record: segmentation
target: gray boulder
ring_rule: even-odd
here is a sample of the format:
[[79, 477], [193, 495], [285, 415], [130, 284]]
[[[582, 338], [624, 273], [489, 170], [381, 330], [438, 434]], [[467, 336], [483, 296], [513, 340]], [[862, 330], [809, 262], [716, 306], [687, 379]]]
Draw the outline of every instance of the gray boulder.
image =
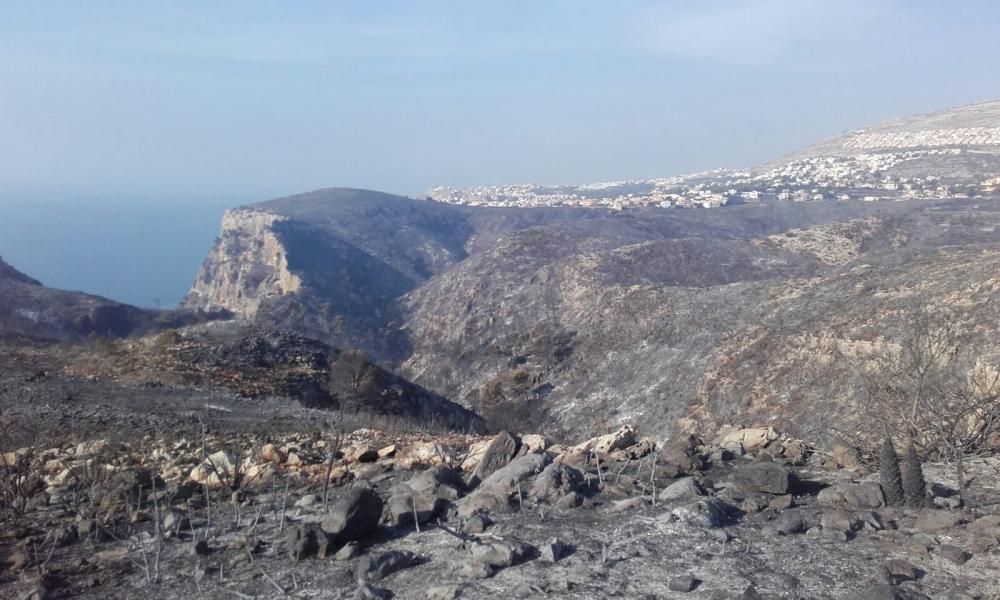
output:
[[321, 528], [336, 544], [341, 544], [351, 541], [361, 541], [368, 537], [377, 529], [383, 510], [383, 500], [375, 491], [367, 487], [360, 486], [350, 488], [335, 501], [321, 523]]
[[675, 481], [662, 490], [659, 495], [660, 500], [666, 502], [696, 498], [705, 495], [705, 491], [697, 480], [692, 476], [686, 476]]
[[789, 493], [794, 477], [789, 470], [773, 462], [761, 462], [745, 465], [736, 471], [735, 478], [736, 485], [743, 493], [763, 493], [781, 495]]
[[817, 498], [820, 503], [854, 510], [869, 509], [876, 509], [885, 506], [885, 501], [881, 487], [878, 483], [859, 483], [839, 482], [820, 491]]
[[552, 503], [556, 502], [565, 495], [572, 492], [582, 493], [586, 488], [585, 477], [581, 471], [569, 465], [557, 462], [547, 465], [536, 478], [531, 488], [530, 494], [534, 499]]
[[520, 440], [506, 431], [502, 431], [494, 438], [486, 449], [473, 475], [473, 481], [483, 481], [497, 471], [507, 466], [517, 454], [521, 444]]

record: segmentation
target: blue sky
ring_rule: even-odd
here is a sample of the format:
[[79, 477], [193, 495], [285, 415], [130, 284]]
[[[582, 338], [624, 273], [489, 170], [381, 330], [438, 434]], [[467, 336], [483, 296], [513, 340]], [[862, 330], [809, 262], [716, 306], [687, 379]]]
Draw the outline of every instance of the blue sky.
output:
[[104, 2], [6, 1], [0, 4], [0, 208], [1, 253], [51, 273], [56, 283], [76, 284], [58, 258], [13, 236], [34, 206], [102, 207], [200, 207], [214, 218], [220, 207], [339, 184], [415, 195], [436, 184], [464, 185], [512, 182], [574, 183], [662, 176], [722, 166], [750, 166], [843, 130], [899, 115], [1000, 98], [1000, 2], [762, 0], [742, 2], [531, 1], [479, 2]]

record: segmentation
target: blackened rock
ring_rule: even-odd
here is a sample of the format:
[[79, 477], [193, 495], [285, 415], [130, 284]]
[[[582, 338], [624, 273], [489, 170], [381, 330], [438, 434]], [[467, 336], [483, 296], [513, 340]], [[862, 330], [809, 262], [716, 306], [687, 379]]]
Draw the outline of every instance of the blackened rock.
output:
[[335, 501], [321, 524], [321, 529], [337, 543], [341, 544], [351, 541], [361, 541], [368, 537], [377, 529], [383, 510], [383, 502], [380, 496], [372, 489], [362, 486], [349, 488], [346, 493]]
[[394, 573], [421, 563], [421, 558], [412, 552], [392, 550], [381, 554], [373, 558], [369, 557], [363, 560], [358, 564], [357, 571], [358, 580], [362, 582], [371, 580], [378, 581]]
[[686, 576], [676, 577], [669, 582], [668, 589], [672, 591], [683, 592], [689, 592], [694, 590], [698, 583], [698, 580], [692, 576], [688, 575]]
[[749, 493], [765, 493], [777, 495], [788, 494], [794, 478], [789, 470], [773, 462], [762, 462], [745, 465], [736, 472], [736, 484], [743, 491]]

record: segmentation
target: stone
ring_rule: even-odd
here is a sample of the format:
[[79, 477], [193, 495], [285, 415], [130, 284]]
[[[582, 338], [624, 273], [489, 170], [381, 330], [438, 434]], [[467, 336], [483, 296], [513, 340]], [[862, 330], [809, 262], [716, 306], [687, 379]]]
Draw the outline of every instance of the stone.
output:
[[21, 550], [16, 550], [10, 554], [7, 560], [8, 567], [13, 572], [18, 572], [24, 569], [30, 564], [30, 560], [27, 554]]
[[449, 462], [450, 453], [443, 445], [433, 442], [417, 442], [408, 447], [401, 453], [397, 453], [395, 460], [398, 467], [405, 470], [411, 470], [419, 466], [430, 466]]
[[689, 592], [694, 590], [698, 583], [698, 581], [695, 577], [688, 575], [672, 578], [668, 584], [668, 588], [670, 591], [683, 592]]
[[499, 542], [494, 542], [473, 544], [470, 548], [473, 561], [497, 568], [504, 568], [518, 564], [525, 561], [535, 552], [534, 548], [527, 544], [514, 542]]
[[885, 506], [885, 501], [880, 485], [876, 483], [859, 483], [839, 482], [821, 490], [817, 497], [819, 503], [853, 510], [870, 509], [876, 509]]
[[425, 590], [424, 595], [426, 600], [456, 600], [462, 597], [463, 586], [456, 585], [433, 586]]
[[729, 429], [721, 432], [712, 444], [738, 454], [755, 453], [769, 443], [776, 440], [780, 437], [773, 427], [760, 428]]
[[895, 585], [905, 581], [914, 581], [918, 579], [921, 573], [917, 567], [907, 561], [900, 559], [893, 559], [885, 562], [885, 569], [890, 584]]
[[581, 492], [586, 489], [585, 478], [580, 470], [564, 463], [554, 462], [545, 467], [535, 479], [530, 490], [530, 496], [538, 500], [552, 503], [571, 492]]
[[824, 530], [833, 531], [852, 532], [854, 529], [854, 519], [850, 512], [843, 509], [828, 509], [823, 512], [821, 519], [821, 525]]
[[492, 438], [475, 442], [470, 445], [460, 466], [461, 470], [466, 473], [473, 473], [480, 463], [487, 449], [492, 442]]
[[190, 529], [190, 521], [187, 515], [177, 510], [168, 510], [163, 517], [162, 524], [163, 532], [166, 539], [178, 535], [181, 531], [186, 531]]
[[768, 505], [770, 509], [778, 511], [783, 511], [791, 508], [794, 504], [794, 500], [792, 494], [785, 494], [771, 499]]
[[305, 494], [295, 502], [294, 506], [300, 508], [307, 508], [315, 506], [322, 503], [322, 498], [317, 494]]
[[496, 573], [497, 569], [491, 565], [486, 564], [470, 560], [461, 564], [458, 570], [458, 575], [463, 578], [468, 579], [484, 579], [492, 577]]
[[360, 583], [358, 590], [352, 595], [352, 600], [387, 600], [393, 597], [391, 591], [384, 589], [374, 587], [367, 583]]
[[801, 512], [797, 510], [790, 510], [782, 513], [775, 521], [774, 527], [781, 535], [788, 535], [805, 532], [807, 528], [807, 524]]
[[473, 480], [484, 481], [493, 474], [507, 466], [516, 457], [522, 441], [506, 431], [498, 433], [486, 448], [473, 474]]
[[692, 476], [685, 476], [673, 482], [662, 490], [659, 495], [659, 500], [666, 502], [670, 502], [680, 500], [686, 500], [699, 497], [705, 495], [705, 491], [697, 480]]
[[361, 547], [359, 543], [355, 541], [352, 541], [345, 544], [334, 554], [333, 559], [336, 561], [348, 561], [361, 555]]
[[740, 597], [741, 600], [763, 600], [763, 598], [757, 590], [755, 586], [751, 584], [744, 591]]
[[539, 549], [540, 553], [540, 559], [545, 562], [554, 563], [558, 561], [568, 553], [571, 548], [566, 544], [562, 542], [557, 538], [553, 538], [542, 544]]
[[674, 508], [669, 514], [672, 519], [693, 526], [707, 528], [721, 527], [728, 521], [730, 509], [725, 503], [716, 498], [710, 498], [703, 500], [696, 500]]
[[856, 468], [860, 465], [860, 461], [857, 450], [843, 445], [837, 445], [832, 450], [830, 454], [830, 458], [825, 464], [826, 468], [835, 469], [845, 468], [850, 469]]
[[484, 533], [489, 526], [493, 524], [492, 520], [485, 514], [481, 513], [477, 513], [464, 520], [462, 524], [462, 531], [466, 533], [479, 534]]
[[914, 524], [914, 528], [927, 533], [935, 533], [951, 529], [958, 526], [962, 523], [962, 518], [960, 514], [947, 511], [932, 509], [925, 509], [920, 512]]
[[393, 550], [382, 553], [375, 557], [366, 558], [359, 563], [356, 572], [359, 581], [378, 581], [398, 571], [420, 564], [421, 560], [417, 555], [409, 551]]
[[376, 448], [369, 446], [362, 446], [354, 449], [350, 456], [350, 460], [361, 463], [371, 463], [377, 461], [379, 458], [379, 454]]
[[884, 530], [885, 526], [879, 513], [872, 511], [863, 511], [856, 515], [858, 521], [867, 529], [874, 531], [879, 531]]
[[461, 499], [457, 506], [458, 508], [457, 514], [459, 518], [465, 519], [473, 516], [477, 514], [489, 513], [494, 512], [498, 513], [510, 510], [510, 504], [508, 496], [495, 493], [489, 490], [479, 490]]
[[611, 506], [608, 508], [609, 512], [625, 512], [640, 508], [648, 504], [648, 499], [641, 496], [623, 499], [612, 502]]
[[285, 531], [286, 541], [286, 550], [291, 558], [296, 561], [305, 559], [318, 553], [319, 546], [319, 542], [317, 533], [315, 527], [311, 527], [303, 524], [296, 524], [291, 526]]
[[[499, 495], [510, 495], [516, 492], [518, 485], [537, 475], [548, 465], [551, 460], [546, 454], [530, 454], [515, 459], [504, 467], [494, 472], [481, 483], [479, 489], [491, 491]], [[530, 490], [527, 485], [521, 485], [523, 495], [527, 495]]]
[[95, 519], [82, 519], [76, 525], [78, 538], [84, 539], [96, 534], [99, 530], [98, 524]]
[[529, 453], [542, 453], [551, 446], [551, 442], [543, 435], [539, 434], [528, 434], [521, 437], [521, 446]]
[[952, 562], [953, 563], [959, 565], [963, 564], [971, 558], [970, 554], [960, 547], [950, 544], [943, 544], [937, 548], [937, 554], [941, 557]]
[[656, 451], [656, 443], [648, 438], [644, 438], [636, 443], [623, 449], [617, 450], [612, 453], [612, 457], [616, 460], [621, 461], [638, 460], [651, 454]]
[[625, 449], [633, 445], [637, 442], [637, 438], [635, 428], [630, 425], [624, 425], [613, 433], [593, 438], [577, 448], [581, 448], [601, 454], [608, 454], [616, 450], [620, 450]]
[[930, 600], [927, 596], [915, 591], [893, 585], [885, 584], [877, 584], [870, 587], [852, 597], [855, 600]]
[[261, 446], [260, 453], [261, 460], [268, 463], [276, 464], [280, 464], [284, 462], [286, 457], [274, 444], [268, 443]]
[[334, 501], [328, 512], [322, 521], [321, 528], [332, 539], [339, 544], [351, 541], [361, 541], [368, 537], [377, 529], [383, 510], [383, 501], [377, 493], [370, 488], [362, 486], [356, 486], [349, 489]]
[[579, 492], [569, 492], [557, 500], [555, 504], [556, 508], [565, 509], [575, 508], [582, 505], [584, 498]]
[[389, 458], [395, 455], [397, 451], [397, 445], [393, 444], [382, 448], [378, 450], [378, 459], [384, 459]]
[[412, 526], [416, 523], [425, 524], [443, 512], [448, 503], [444, 500], [435, 496], [420, 494], [412, 492], [392, 495], [388, 503], [388, 513], [390, 521], [393, 525], [397, 525], [405, 527]]
[[768, 462], [761, 462], [742, 466], [735, 473], [735, 483], [740, 490], [747, 493], [755, 493], [759, 492], [778, 495], [783, 495], [788, 493], [792, 484], [793, 476], [789, 470], [777, 464]]
[[747, 496], [742, 503], [740, 509], [746, 513], [756, 513], [765, 509], [769, 506], [770, 496], [766, 494], [759, 493], [755, 493]]

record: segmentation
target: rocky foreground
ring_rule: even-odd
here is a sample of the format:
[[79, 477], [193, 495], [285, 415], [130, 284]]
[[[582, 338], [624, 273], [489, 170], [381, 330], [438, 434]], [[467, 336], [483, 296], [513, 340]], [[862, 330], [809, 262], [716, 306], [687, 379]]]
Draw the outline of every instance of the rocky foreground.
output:
[[103, 598], [481, 598], [501, 594], [521, 598], [998, 598], [1000, 574], [1000, 460], [976, 458], [967, 467], [969, 506], [961, 507], [949, 467], [927, 464], [928, 492], [924, 509], [888, 507], [877, 477], [849, 449], [821, 452], [767, 428], [722, 431], [711, 443], [693, 437], [659, 443], [625, 427], [575, 446], [556, 445], [540, 435], [482, 437], [453, 435], [391, 434], [365, 429], [350, 433], [205, 436], [195, 439], [149, 438], [130, 444], [100, 440], [45, 449], [25, 448], [4, 454], [0, 596], [8, 598], [98, 597]]

